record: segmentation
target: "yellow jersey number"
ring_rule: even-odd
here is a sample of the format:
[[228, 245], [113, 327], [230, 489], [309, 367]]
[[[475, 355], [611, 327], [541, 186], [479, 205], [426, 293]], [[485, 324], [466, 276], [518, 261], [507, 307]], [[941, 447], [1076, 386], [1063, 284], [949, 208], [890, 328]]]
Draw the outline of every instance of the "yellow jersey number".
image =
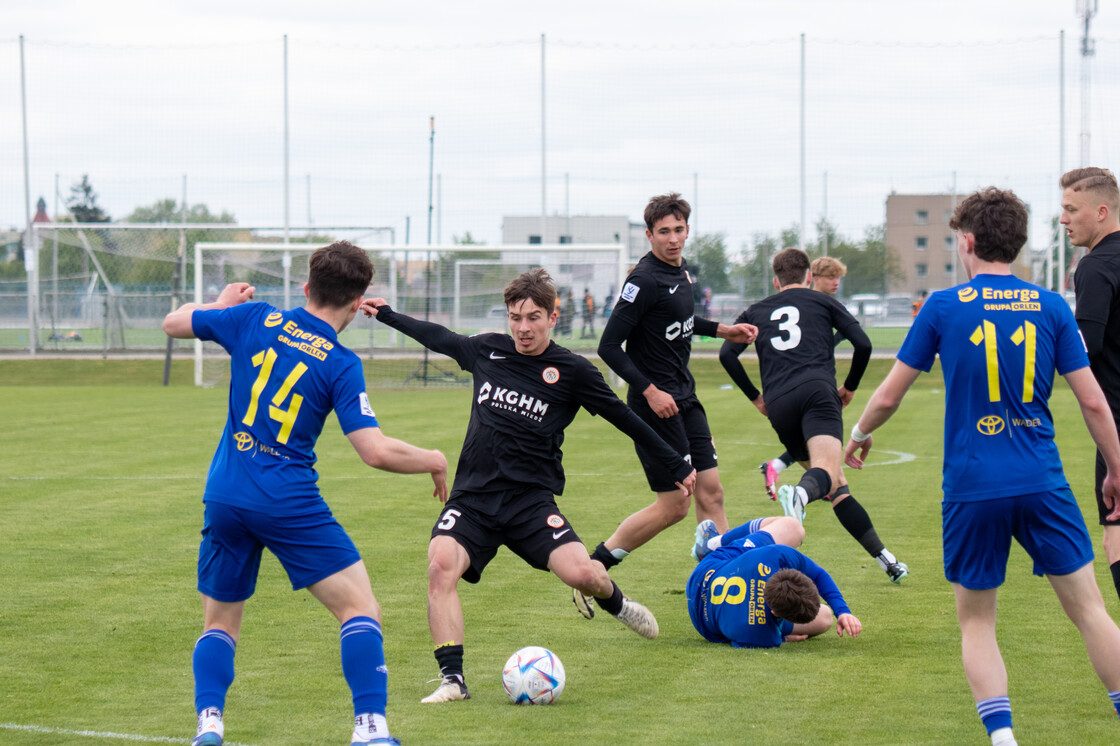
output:
[[[991, 402], [1000, 402], [999, 371], [996, 326], [991, 322], [986, 320], [974, 330], [969, 339], [976, 346], [983, 344], [986, 362], [988, 395]], [[1034, 384], [1036, 365], [1036, 326], [1028, 320], [1014, 330], [1010, 338], [1015, 345], [1022, 348], [1024, 356], [1024, 367], [1022, 393], [1022, 402], [1027, 403], [1032, 402], [1034, 397]]]
[[[295, 365], [273, 397], [269, 409], [270, 418], [282, 424], [277, 437], [277, 442], [286, 445], [304, 399], [301, 395], [292, 393], [293, 386], [308, 369], [304, 363], [300, 362]], [[252, 358], [253, 366], [261, 369], [251, 389], [250, 402], [242, 422], [248, 426], [252, 426], [257, 415], [259, 399], [273, 373], [277, 354], [273, 348], [256, 353]], [[292, 398], [286, 409], [279, 408], [290, 393]]]

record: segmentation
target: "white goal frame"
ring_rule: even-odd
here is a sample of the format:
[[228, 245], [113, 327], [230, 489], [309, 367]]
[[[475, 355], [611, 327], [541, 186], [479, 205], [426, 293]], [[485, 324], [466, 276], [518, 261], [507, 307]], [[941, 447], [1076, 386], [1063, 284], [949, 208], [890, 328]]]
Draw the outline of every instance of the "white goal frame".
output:
[[[396, 276], [396, 264], [407, 256], [426, 255], [431, 262], [431, 256], [443, 252], [468, 253], [500, 253], [503, 258], [482, 260], [487, 264], [532, 264], [549, 269], [555, 275], [555, 265], [566, 263], [566, 256], [593, 253], [613, 255], [612, 265], [615, 270], [615, 286], [620, 293], [632, 260], [626, 243], [608, 244], [512, 244], [490, 245], [384, 245], [367, 247], [367, 251], [388, 257], [392, 270], [389, 277], [390, 293], [389, 302], [394, 303], [397, 297]], [[204, 280], [203, 261], [206, 253], [251, 251], [258, 252], [278, 252], [282, 254], [285, 293], [284, 306], [290, 309], [290, 273], [292, 252], [309, 253], [319, 246], [305, 243], [261, 242], [254, 243], [199, 242], [194, 245], [194, 303], [204, 303], [203, 284]], [[201, 340], [194, 339], [194, 384], [200, 387], [204, 385], [203, 370], [203, 346]], [[456, 287], [455, 315], [458, 316], [458, 287]]]

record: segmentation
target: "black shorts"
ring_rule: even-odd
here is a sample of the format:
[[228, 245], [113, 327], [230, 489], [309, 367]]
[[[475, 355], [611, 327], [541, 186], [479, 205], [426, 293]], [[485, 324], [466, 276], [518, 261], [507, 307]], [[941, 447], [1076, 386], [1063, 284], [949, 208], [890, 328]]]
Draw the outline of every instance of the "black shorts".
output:
[[1095, 466], [1095, 493], [1099, 516], [1099, 525], [1105, 526], [1116, 525], [1120, 525], [1120, 520], [1108, 520], [1107, 516], [1112, 510], [1105, 507], [1102, 491], [1102, 485], [1107, 472], [1107, 466], [1099, 449], [1096, 453]]
[[[677, 402], [678, 414], [668, 418], [660, 418], [651, 410], [643, 394], [628, 395], [628, 403], [638, 416], [649, 425], [670, 446], [685, 457], [698, 472], [717, 467], [717, 456], [703, 406], [694, 395]], [[676, 479], [666, 465], [636, 444], [636, 451], [650, 487], [655, 492], [665, 492], [677, 490]]]
[[843, 441], [842, 403], [836, 387], [832, 383], [818, 380], [808, 382], [766, 403], [768, 417], [781, 442], [797, 462], [803, 462], [809, 459], [807, 440], [819, 435], [829, 435]]
[[446, 504], [431, 534], [431, 538], [444, 535], [451, 536], [465, 549], [470, 559], [470, 565], [462, 577], [468, 582], [477, 583], [483, 570], [503, 544], [534, 568], [547, 571], [549, 558], [553, 550], [564, 544], [581, 541], [565, 517], [560, 513], [552, 493], [546, 490], [533, 489], [457, 496]]

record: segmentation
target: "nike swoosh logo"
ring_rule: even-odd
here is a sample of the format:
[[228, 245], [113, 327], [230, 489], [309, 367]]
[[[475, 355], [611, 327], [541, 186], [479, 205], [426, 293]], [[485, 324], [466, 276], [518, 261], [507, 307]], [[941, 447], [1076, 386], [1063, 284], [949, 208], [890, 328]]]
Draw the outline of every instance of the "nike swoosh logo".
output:
[[505, 359], [505, 356], [496, 355], [493, 351], [489, 354], [490, 359], [494, 360]]
[[562, 537], [562, 536], [570, 531], [570, 529], [565, 529], [565, 530], [553, 533], [553, 539], [556, 540]]
[[669, 289], [669, 294], [674, 294], [677, 290], [679, 288], [679, 284]]

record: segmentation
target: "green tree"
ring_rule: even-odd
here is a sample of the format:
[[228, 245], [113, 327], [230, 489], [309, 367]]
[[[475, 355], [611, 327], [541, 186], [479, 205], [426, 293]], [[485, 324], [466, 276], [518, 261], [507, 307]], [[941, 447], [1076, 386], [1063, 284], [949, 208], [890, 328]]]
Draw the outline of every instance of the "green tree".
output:
[[[126, 222], [151, 224], [166, 223], [179, 223], [184, 221], [182, 206], [172, 198], [158, 200], [151, 205], [138, 207], [126, 218]], [[212, 214], [206, 205], [201, 203], [186, 207], [185, 223], [218, 223], [231, 224], [237, 222], [232, 214], [223, 210], [219, 215]]]
[[87, 223], [110, 222], [111, 218], [97, 203], [98, 195], [94, 190], [89, 180], [88, 174], [83, 174], [81, 181], [70, 187], [71, 196], [67, 200], [67, 205], [74, 222]]
[[905, 280], [905, 274], [902, 269], [896, 252], [885, 243], [885, 224], [866, 228], [863, 239], [856, 244], [838, 236], [833, 239], [837, 242], [829, 248], [829, 254], [843, 262], [848, 270], [843, 282], [844, 294], [848, 296], [859, 293], [886, 293], [892, 280]]
[[688, 260], [689, 267], [694, 273], [699, 281], [693, 285], [694, 294], [699, 293], [702, 288], [710, 288], [713, 293], [730, 292], [733, 288], [729, 274], [731, 267], [727, 254], [724, 235], [720, 233], [699, 235], [689, 245], [689, 252], [691, 256]]

